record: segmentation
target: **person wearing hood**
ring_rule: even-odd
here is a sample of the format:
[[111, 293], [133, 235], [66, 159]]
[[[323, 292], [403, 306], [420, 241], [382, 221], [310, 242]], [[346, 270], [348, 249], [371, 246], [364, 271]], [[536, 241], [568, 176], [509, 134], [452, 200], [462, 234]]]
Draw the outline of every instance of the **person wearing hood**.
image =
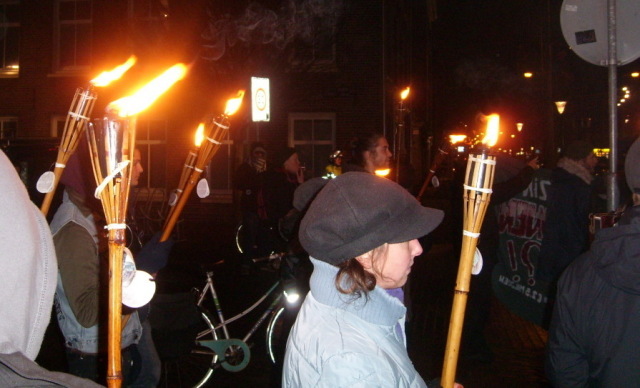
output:
[[563, 157], [558, 161], [557, 166], [552, 172], [549, 190], [548, 205], [543, 233], [543, 239], [539, 257], [539, 264], [536, 274], [537, 278], [551, 283], [556, 282], [563, 270], [579, 255], [587, 250], [589, 246], [589, 215], [592, 209], [593, 199], [593, 172], [598, 161], [593, 151], [593, 146], [586, 141], [578, 140], [569, 144]]
[[310, 281], [310, 289], [301, 308], [288, 339], [283, 372], [283, 387], [365, 387], [427, 387], [426, 383], [415, 369], [407, 353], [404, 324], [407, 308], [390, 290], [398, 289], [406, 283], [415, 257], [422, 253], [422, 248], [417, 239], [435, 229], [441, 222], [444, 215], [443, 211], [424, 207], [402, 187], [387, 179], [363, 172], [348, 172], [327, 182], [312, 202], [300, 224], [299, 239], [302, 246], [309, 254], [314, 268]]
[[557, 297], [550, 326], [545, 365], [546, 373], [552, 384], [557, 387], [640, 387], [640, 277], [640, 188], [640, 138], [633, 143], [625, 159], [625, 170], [627, 183], [632, 192], [633, 206], [627, 209], [616, 226], [600, 230], [596, 235], [589, 251], [577, 258], [563, 273], [558, 283]]
[[26, 189], [6, 155], [0, 149], [0, 187], [4, 188], [0, 199], [0, 293], [1, 302], [0, 307], [0, 387], [99, 387], [94, 382], [63, 373], [48, 371], [34, 362], [41, 348], [46, 329], [50, 321], [56, 283], [57, 261], [51, 233], [45, 218], [40, 211], [30, 200]]

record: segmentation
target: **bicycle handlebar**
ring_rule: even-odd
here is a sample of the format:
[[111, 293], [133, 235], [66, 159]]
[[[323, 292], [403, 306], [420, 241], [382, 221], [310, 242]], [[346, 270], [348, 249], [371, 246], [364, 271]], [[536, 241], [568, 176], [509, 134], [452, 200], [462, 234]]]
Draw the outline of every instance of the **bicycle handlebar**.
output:
[[261, 262], [264, 261], [268, 261], [277, 259], [281, 258], [287, 254], [286, 252], [281, 252], [277, 253], [274, 253], [270, 255], [262, 257], [254, 258], [251, 260], [255, 263]]

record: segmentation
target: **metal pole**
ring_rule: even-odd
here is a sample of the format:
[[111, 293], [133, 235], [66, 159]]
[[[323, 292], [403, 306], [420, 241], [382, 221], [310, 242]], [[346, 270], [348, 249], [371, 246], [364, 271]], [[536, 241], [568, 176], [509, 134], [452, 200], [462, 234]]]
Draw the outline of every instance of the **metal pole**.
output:
[[617, 208], [619, 200], [619, 194], [616, 175], [617, 169], [618, 149], [617, 142], [618, 138], [617, 119], [617, 52], [616, 48], [617, 44], [616, 37], [616, 0], [607, 0], [608, 10], [608, 85], [609, 92], [608, 94], [609, 110], [610, 144], [610, 153], [609, 158], [610, 170], [608, 175], [607, 200], [607, 211], [613, 211]]

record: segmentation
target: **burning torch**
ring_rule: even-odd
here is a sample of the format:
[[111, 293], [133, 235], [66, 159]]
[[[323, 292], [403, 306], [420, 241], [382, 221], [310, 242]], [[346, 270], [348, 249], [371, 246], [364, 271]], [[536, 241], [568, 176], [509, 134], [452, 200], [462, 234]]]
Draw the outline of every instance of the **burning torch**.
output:
[[89, 87], [85, 89], [81, 88], [77, 89], [68, 112], [53, 172], [48, 171], [43, 174], [38, 181], [37, 186], [38, 191], [45, 193], [45, 197], [41, 206], [41, 212], [46, 216], [49, 210], [56, 189], [67, 162], [76, 149], [79, 141], [81, 139], [97, 98], [94, 87], [104, 87], [109, 85], [113, 81], [118, 79], [136, 63], [136, 56], [132, 56], [123, 64], [118, 66], [112, 70], [103, 72], [97, 77], [90, 81]]
[[469, 154], [464, 184], [463, 238], [450, 322], [442, 374], [442, 387], [447, 388], [453, 388], [455, 379], [458, 356], [471, 275], [474, 264], [474, 259], [480, 231], [491, 196], [496, 161], [494, 156], [490, 155], [490, 147], [496, 144], [499, 128], [499, 116], [495, 114], [488, 116], [486, 133], [478, 152]]
[[216, 117], [206, 124], [205, 136], [201, 146], [199, 147], [193, 170], [190, 174], [175, 205], [172, 210], [165, 223], [160, 241], [166, 241], [170, 236], [179, 216], [183, 209], [190, 194], [204, 169], [218, 150], [225, 135], [227, 134], [230, 127], [229, 117], [235, 113], [240, 108], [244, 95], [244, 90], [240, 90], [235, 98], [228, 100], [223, 114]]
[[93, 171], [97, 186], [95, 196], [101, 200], [107, 224], [109, 253], [108, 346], [108, 365], [107, 382], [109, 387], [120, 387], [122, 381], [121, 366], [122, 296], [122, 278], [124, 255], [126, 241], [125, 232], [126, 226], [125, 222], [127, 210], [133, 158], [135, 147], [136, 115], [147, 108], [176, 82], [185, 76], [187, 69], [186, 65], [179, 64], [172, 67], [146, 85], [133, 95], [122, 98], [109, 104], [105, 118], [95, 120], [89, 124], [88, 137]]

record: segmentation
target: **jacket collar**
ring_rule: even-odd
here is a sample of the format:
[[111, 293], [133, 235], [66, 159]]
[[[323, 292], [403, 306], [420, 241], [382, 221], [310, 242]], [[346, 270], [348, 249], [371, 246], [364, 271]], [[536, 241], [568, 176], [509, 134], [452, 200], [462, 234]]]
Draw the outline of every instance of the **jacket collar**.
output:
[[566, 157], [563, 157], [558, 161], [557, 166], [563, 169], [569, 173], [576, 176], [582, 180], [587, 184], [590, 185], [594, 178], [590, 171], [578, 162]]
[[337, 267], [322, 261], [311, 258], [310, 259], [314, 266], [314, 270], [310, 280], [310, 287], [313, 297], [319, 302], [323, 304], [347, 311], [370, 323], [388, 326], [394, 326], [406, 313], [406, 307], [396, 298], [391, 296], [383, 289], [377, 286], [368, 294], [368, 298], [364, 296], [360, 297], [342, 294], [335, 288], [335, 279], [338, 271]]

